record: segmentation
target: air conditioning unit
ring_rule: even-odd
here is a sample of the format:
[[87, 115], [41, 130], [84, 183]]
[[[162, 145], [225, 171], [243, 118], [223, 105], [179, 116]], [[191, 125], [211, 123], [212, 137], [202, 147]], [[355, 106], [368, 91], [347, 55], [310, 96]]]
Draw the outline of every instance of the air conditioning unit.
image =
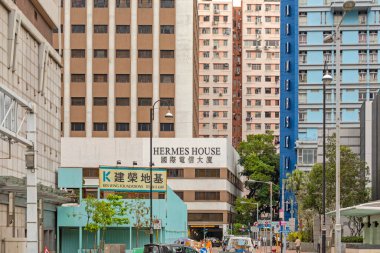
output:
[[250, 122], [248, 121], [251, 121], [251, 117], [247, 117], [246, 120], [246, 121]]
[[220, 10], [216, 9], [214, 9], [214, 14], [219, 14], [220, 12]]
[[264, 50], [267, 50], [271, 47], [268, 46], [264, 46]]
[[213, 46], [214, 51], [215, 50], [218, 49], [218, 46]]
[[215, 26], [218, 25], [219, 22], [217, 21], [213, 21], [213, 25]]
[[219, 93], [219, 97], [222, 97], [224, 95], [221, 93]]

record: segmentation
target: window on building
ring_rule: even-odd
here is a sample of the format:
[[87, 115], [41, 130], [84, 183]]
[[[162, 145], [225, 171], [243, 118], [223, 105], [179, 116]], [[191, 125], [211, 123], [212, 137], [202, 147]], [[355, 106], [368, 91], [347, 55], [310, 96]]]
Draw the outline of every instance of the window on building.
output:
[[84, 58], [85, 56], [85, 50], [83, 49], [72, 49], [71, 52], [71, 57], [74, 58]]
[[174, 98], [160, 98], [160, 105], [165, 107], [166, 105], [166, 107], [169, 106], [174, 106]]
[[83, 177], [86, 178], [99, 178], [99, 169], [97, 168], [83, 168]]
[[174, 74], [160, 74], [160, 82], [163, 83], [174, 83]]
[[378, 61], [378, 50], [370, 50], [370, 55], [369, 53], [370, 59], [370, 63], [377, 63]]
[[307, 71], [305, 70], [300, 70], [299, 73], [299, 82], [302, 83], [306, 83], [307, 81]]
[[363, 69], [359, 70], [358, 69], [359, 75], [359, 82], [366, 82], [367, 80], [366, 81], [367, 77], [367, 70]]
[[96, 106], [107, 106], [107, 97], [94, 97], [93, 100], [93, 105]]
[[141, 8], [152, 8], [152, 0], [138, 0], [138, 7]]
[[130, 50], [129, 50], [120, 49], [116, 50], [116, 58], [129, 58], [130, 56]]
[[108, 6], [108, 0], [94, 0], [94, 7], [97, 8], [107, 8]]
[[71, 74], [71, 82], [85, 82], [85, 74]]
[[129, 98], [125, 97], [117, 97], [115, 101], [116, 106], [128, 106], [130, 105], [130, 101]]
[[160, 50], [160, 58], [174, 58], [174, 50]]
[[138, 82], [141, 83], [152, 83], [152, 75], [150, 74], [138, 74]]
[[175, 8], [175, 0], [161, 0], [160, 5], [161, 8]]
[[72, 122], [71, 125], [71, 131], [85, 131], [85, 123], [83, 122]]
[[129, 131], [129, 123], [120, 123], [116, 122], [115, 127], [115, 131]]
[[180, 199], [184, 200], [184, 192], [182, 191], [174, 191], [174, 192]]
[[74, 106], [84, 106], [85, 104], [85, 98], [83, 97], [72, 97], [71, 100], [71, 105]]
[[174, 34], [175, 32], [175, 30], [174, 25], [161, 25], [160, 28], [160, 33], [163, 34]]
[[130, 75], [128, 74], [116, 74], [116, 83], [129, 83], [130, 81]]
[[138, 131], [150, 131], [150, 123], [138, 123]]
[[373, 82], [377, 82], [378, 77], [378, 73], [377, 69], [370, 69], [369, 74], [370, 72], [370, 81]]
[[183, 178], [184, 176], [184, 169], [167, 169], [167, 177], [170, 178]]
[[210, 222], [223, 222], [223, 213], [188, 213], [188, 221], [201, 222], [201, 221]]
[[138, 25], [138, 33], [141, 34], [152, 34], [152, 26], [150, 25]]
[[298, 149], [298, 164], [308, 165], [312, 165], [316, 163], [317, 161], [317, 150], [315, 149]]
[[93, 131], [107, 131], [107, 123], [103, 122], [96, 122], [98, 123], [93, 123]]
[[305, 64], [307, 63], [307, 52], [305, 51], [299, 51], [299, 62]]
[[105, 49], [95, 49], [94, 52], [94, 58], [105, 58], [109, 57], [107, 55], [107, 50]]
[[174, 131], [174, 123], [160, 123], [160, 131], [166, 131], [164, 132]]
[[72, 33], [85, 33], [85, 25], [72, 25], [71, 27]]
[[138, 98], [138, 106], [152, 106], [152, 98]]
[[93, 77], [93, 82], [107, 82], [108, 78], [107, 74], [94, 74]]
[[300, 32], [299, 35], [299, 44], [302, 45], [307, 44], [307, 32]]
[[261, 106], [261, 100], [255, 100], [255, 106]]
[[128, 25], [116, 25], [116, 33], [119, 34], [126, 34], [130, 33], [130, 26]]
[[116, 0], [116, 7], [119, 8], [130, 8], [130, 0]]
[[361, 31], [357, 32], [359, 33], [359, 39], [358, 37], [359, 43], [366, 43], [367, 41], [367, 32], [365, 31]]
[[271, 106], [271, 100], [265, 100], [265, 105], [267, 106]]
[[138, 50], [138, 58], [152, 58], [152, 50]]
[[71, 0], [71, 7], [74, 8], [82, 8], [86, 7], [86, 1], [84, 0]]
[[255, 123], [255, 130], [261, 130], [261, 124], [259, 123]]
[[270, 88], [265, 88], [265, 94], [271, 94], [272, 89]]
[[265, 118], [271, 118], [271, 112], [265, 112]]
[[195, 177], [198, 178], [204, 177], [211, 178], [220, 178], [220, 169], [195, 169]]
[[255, 112], [254, 116], [255, 114], [255, 118], [261, 118], [261, 112]]
[[197, 192], [196, 190], [195, 195], [195, 200], [220, 200], [220, 192]]
[[94, 25], [94, 33], [108, 33], [108, 26], [106, 25]]

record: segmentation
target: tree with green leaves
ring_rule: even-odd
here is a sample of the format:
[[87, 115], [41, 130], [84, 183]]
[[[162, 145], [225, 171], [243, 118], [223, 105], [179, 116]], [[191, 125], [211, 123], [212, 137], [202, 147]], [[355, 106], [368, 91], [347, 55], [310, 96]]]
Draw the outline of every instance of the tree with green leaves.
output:
[[136, 231], [136, 247], [138, 247], [139, 239], [139, 234], [140, 230], [144, 228], [148, 228], [150, 224], [150, 219], [149, 215], [150, 209], [143, 200], [139, 199], [136, 199], [132, 201], [130, 210], [130, 214], [134, 216], [134, 221], [133, 226], [135, 227]]
[[258, 203], [252, 198], [250, 198], [240, 197], [236, 199], [235, 204], [235, 212], [236, 214], [234, 220], [236, 223], [243, 224], [249, 224], [256, 220]]
[[[341, 146], [341, 198], [341, 207], [346, 207], [362, 203], [367, 202], [369, 198], [369, 191], [366, 187], [368, 180], [368, 168], [364, 162], [347, 146]], [[313, 209], [322, 214], [322, 164], [315, 164], [308, 175], [308, 179], [305, 185], [305, 196], [303, 196], [302, 204], [307, 208]], [[334, 135], [328, 139], [326, 158], [326, 210], [329, 211], [335, 210], [335, 197], [336, 167], [335, 156], [336, 152], [335, 135]]]
[[94, 233], [95, 239], [95, 243], [94, 248], [97, 249], [96, 240], [96, 235], [99, 230], [101, 231], [101, 242], [100, 249], [104, 250], [105, 239], [105, 235], [107, 227], [114, 225], [124, 225], [129, 223], [129, 219], [126, 217], [128, 213], [129, 207], [128, 203], [122, 200], [121, 196], [113, 194], [109, 194], [106, 199], [97, 199], [90, 197], [84, 200], [86, 204], [85, 210], [87, 215], [87, 223], [84, 229], [89, 232]]
[[[347, 146], [341, 146], [341, 199], [341, 206], [342, 208], [355, 205], [369, 201], [369, 191], [366, 187], [368, 180], [367, 176], [368, 172], [368, 168], [364, 162]], [[307, 175], [307, 180], [300, 190], [304, 192], [300, 201], [303, 209], [309, 209], [314, 211], [320, 215], [322, 214], [322, 164], [315, 164], [312, 169]], [[335, 199], [336, 165], [335, 161], [336, 157], [336, 148], [335, 135], [328, 138], [326, 157], [326, 212], [335, 210]]]
[[[278, 188], [276, 185], [278, 185], [279, 171], [279, 155], [275, 146], [273, 132], [269, 132], [265, 134], [248, 135], [246, 141], [241, 142], [237, 149], [240, 156], [240, 163], [244, 168], [242, 175], [246, 176], [248, 179], [268, 182], [271, 181], [275, 184], [273, 189], [274, 203], [278, 200]], [[246, 184], [246, 186], [250, 191], [247, 198], [253, 198], [261, 204], [269, 205], [269, 198], [270, 192], [268, 184], [256, 183], [251, 184]]]

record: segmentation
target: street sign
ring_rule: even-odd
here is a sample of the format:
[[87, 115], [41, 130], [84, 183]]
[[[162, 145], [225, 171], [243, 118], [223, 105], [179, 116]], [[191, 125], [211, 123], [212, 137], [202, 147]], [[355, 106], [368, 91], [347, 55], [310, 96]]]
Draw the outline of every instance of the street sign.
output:
[[284, 219], [284, 213], [283, 209], [280, 209], [279, 212], [279, 217], [280, 219]]
[[157, 219], [153, 220], [153, 226], [155, 230], [160, 230], [162, 227], [161, 220]]
[[205, 248], [201, 248], [199, 252], [202, 253], [207, 253], [207, 249]]
[[252, 226], [251, 228], [251, 232], [259, 232], [259, 227], [255, 226]]

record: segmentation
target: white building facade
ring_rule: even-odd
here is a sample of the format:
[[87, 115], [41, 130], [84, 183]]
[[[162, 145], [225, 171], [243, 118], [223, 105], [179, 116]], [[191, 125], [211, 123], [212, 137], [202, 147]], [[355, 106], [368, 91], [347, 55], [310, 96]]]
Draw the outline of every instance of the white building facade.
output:
[[[226, 232], [232, 218], [233, 204], [236, 198], [242, 195], [243, 186], [239, 174], [242, 169], [238, 163], [238, 155], [229, 142], [223, 138], [158, 138], [153, 140], [153, 159], [154, 167], [168, 169], [168, 184], [187, 205], [188, 209], [188, 220], [191, 237], [196, 238], [203, 235], [201, 230], [206, 226], [209, 230], [210, 234], [220, 237]], [[62, 138], [62, 167], [73, 167], [86, 168], [95, 172], [86, 174], [90, 180], [98, 180], [96, 172], [101, 165], [136, 167], [149, 167], [149, 138], [138, 138], [127, 141], [119, 138], [93, 138], [89, 139], [77, 138]], [[91, 178], [90, 174], [96, 176]]]

